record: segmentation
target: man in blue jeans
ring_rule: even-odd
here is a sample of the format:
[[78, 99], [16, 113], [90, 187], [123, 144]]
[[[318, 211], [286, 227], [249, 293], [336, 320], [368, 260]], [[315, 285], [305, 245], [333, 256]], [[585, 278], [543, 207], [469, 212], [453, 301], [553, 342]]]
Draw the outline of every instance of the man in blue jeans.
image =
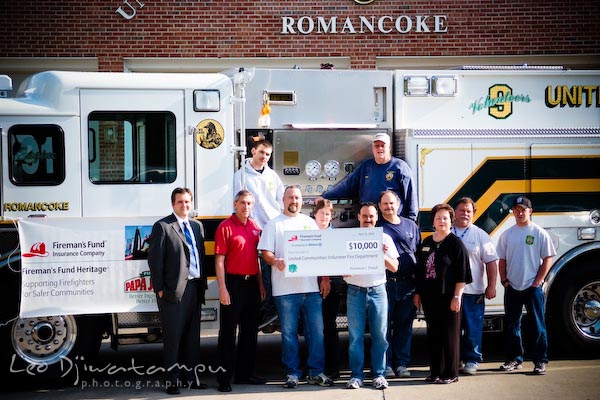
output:
[[267, 223], [263, 230], [258, 246], [265, 261], [271, 266], [272, 290], [281, 325], [282, 341], [282, 361], [286, 368], [287, 377], [283, 387], [288, 388], [297, 388], [302, 371], [300, 367], [300, 355], [298, 335], [298, 326], [300, 317], [302, 317], [305, 340], [308, 346], [307, 373], [307, 383], [322, 386], [332, 386], [332, 380], [323, 373], [324, 367], [324, 345], [321, 292], [324, 298], [329, 292], [329, 279], [322, 279], [320, 288], [317, 277], [285, 277], [285, 271], [286, 265], [283, 256], [285, 248], [284, 231], [319, 230], [318, 226], [313, 219], [300, 213], [302, 202], [301, 192], [298, 185], [291, 185], [286, 188], [283, 195], [284, 212]]
[[512, 211], [515, 218], [516, 224], [504, 232], [499, 239], [497, 250], [499, 257], [499, 270], [501, 282], [505, 289], [504, 301], [505, 305], [506, 353], [507, 361], [499, 368], [504, 371], [511, 371], [522, 368], [523, 356], [523, 349], [521, 333], [521, 326], [522, 308], [525, 306], [530, 324], [532, 338], [530, 352], [534, 367], [533, 374], [544, 375], [548, 361], [547, 352], [548, 346], [544, 312], [544, 299], [542, 287], [545, 278], [551, 266], [552, 257], [557, 254], [550, 236], [544, 229], [530, 220], [533, 211], [531, 201], [526, 197], [518, 195], [513, 204]]
[[[349, 389], [357, 389], [363, 386], [364, 376], [364, 336], [367, 320], [370, 328], [371, 344], [370, 354], [371, 358], [371, 371], [373, 378], [372, 385], [377, 389], [383, 390], [389, 386], [385, 378], [386, 366], [386, 354], [388, 343], [386, 339], [387, 331], [388, 305], [386, 286], [386, 276], [385, 271], [377, 274], [348, 276], [344, 277], [348, 285], [347, 292], [347, 312], [349, 335], [349, 366], [351, 370], [351, 376], [345, 387]], [[398, 270], [398, 253], [392, 239], [384, 232], [383, 237], [383, 246], [385, 266], [387, 270], [394, 272]], [[360, 227], [365, 228], [374, 228], [378, 218], [378, 212], [374, 203], [363, 203], [360, 208], [358, 216]]]
[[463, 333], [461, 337], [461, 358], [463, 362], [462, 373], [469, 375], [476, 374], [479, 363], [483, 361], [482, 348], [482, 330], [484, 321], [485, 305], [485, 299], [492, 299], [496, 297], [496, 287], [498, 271], [498, 256], [494, 245], [489, 235], [482, 229], [472, 223], [476, 210], [475, 202], [471, 198], [465, 197], [458, 200], [455, 206], [455, 219], [452, 231], [456, 236], [460, 238], [468, 251], [472, 278], [472, 283], [466, 285], [462, 300], [462, 316], [461, 327]]

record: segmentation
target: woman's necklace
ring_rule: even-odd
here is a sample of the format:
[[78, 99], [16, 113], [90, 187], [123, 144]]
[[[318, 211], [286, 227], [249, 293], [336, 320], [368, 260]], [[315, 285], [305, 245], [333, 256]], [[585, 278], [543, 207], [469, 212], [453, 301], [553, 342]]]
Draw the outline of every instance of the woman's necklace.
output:
[[446, 235], [438, 241], [436, 240], [436, 236], [440, 236], [435, 234], [437, 233], [434, 233], [433, 237], [433, 241], [436, 249], [438, 249], [442, 243], [448, 235]]

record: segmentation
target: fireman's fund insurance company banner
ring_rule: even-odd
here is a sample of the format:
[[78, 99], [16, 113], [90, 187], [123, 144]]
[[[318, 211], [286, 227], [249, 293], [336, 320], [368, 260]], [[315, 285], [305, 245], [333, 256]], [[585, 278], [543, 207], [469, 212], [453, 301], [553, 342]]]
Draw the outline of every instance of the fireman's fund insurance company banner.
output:
[[136, 311], [157, 311], [155, 295], [152, 288], [147, 260], [148, 240], [154, 220], [138, 219], [134, 220], [112, 219], [90, 219], [82, 220], [57, 218], [52, 219], [20, 220], [19, 227], [22, 268], [21, 317], [63, 314], [79, 314]]

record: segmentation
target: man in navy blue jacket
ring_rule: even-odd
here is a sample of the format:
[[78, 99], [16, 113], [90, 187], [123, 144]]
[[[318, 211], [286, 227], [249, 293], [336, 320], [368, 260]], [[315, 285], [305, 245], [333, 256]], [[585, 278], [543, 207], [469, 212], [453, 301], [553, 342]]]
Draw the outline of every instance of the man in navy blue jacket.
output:
[[357, 197], [361, 203], [366, 202], [378, 203], [381, 192], [391, 189], [399, 195], [401, 207], [398, 214], [416, 222], [418, 211], [418, 204], [416, 190], [413, 184], [413, 172], [406, 162], [391, 155], [390, 144], [390, 136], [386, 133], [381, 132], [374, 135], [372, 142], [373, 157], [362, 161], [347, 177], [332, 188], [323, 193], [322, 197], [326, 199], [353, 198]]

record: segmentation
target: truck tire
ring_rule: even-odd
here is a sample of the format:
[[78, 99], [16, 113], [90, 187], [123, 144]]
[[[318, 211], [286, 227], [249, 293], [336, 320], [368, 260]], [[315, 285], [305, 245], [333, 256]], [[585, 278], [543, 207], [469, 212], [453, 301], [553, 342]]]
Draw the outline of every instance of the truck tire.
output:
[[557, 283], [552, 289], [548, 310], [549, 317], [548, 319], [551, 343], [557, 351], [569, 349], [568, 344], [573, 349], [588, 355], [600, 354], [600, 269], [593, 265], [593, 261], [589, 257], [587, 262], [573, 266]]
[[50, 382], [62, 385], [78, 385], [83, 378], [84, 368], [79, 367], [83, 364], [88, 364], [97, 355], [102, 341], [103, 333], [101, 318], [90, 316], [80, 316], [64, 315], [58, 316], [19, 318], [1, 330], [4, 352], [2, 363], [8, 367], [12, 375], [20, 381], [28, 381], [42, 383]]

